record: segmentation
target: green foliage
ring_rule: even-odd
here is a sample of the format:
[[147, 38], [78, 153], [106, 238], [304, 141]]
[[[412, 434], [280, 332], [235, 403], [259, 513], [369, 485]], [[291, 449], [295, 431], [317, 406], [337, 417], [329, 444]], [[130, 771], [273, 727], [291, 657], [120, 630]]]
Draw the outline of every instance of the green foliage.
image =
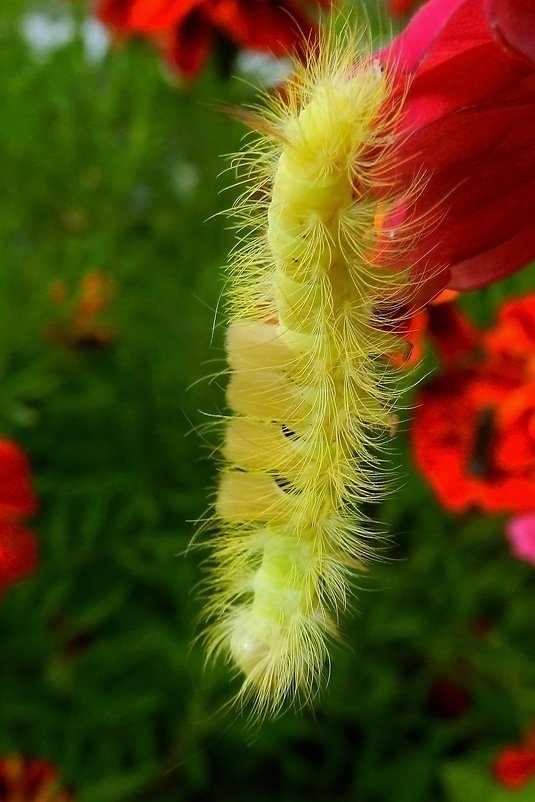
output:
[[[220, 154], [238, 149], [242, 131], [215, 105], [250, 101], [254, 93], [245, 82], [221, 80], [213, 66], [193, 86], [180, 87], [166, 75], [149, 45], [135, 41], [113, 47], [100, 62], [87, 58], [80, 27], [72, 40], [47, 53], [33, 54], [20, 30], [28, 12], [83, 20], [83, 8], [11, 0], [2, 10], [0, 26], [0, 172], [3, 188], [0, 213], [0, 432], [17, 440], [30, 454], [40, 510], [30, 523], [42, 544], [39, 572], [11, 588], [0, 601], [0, 754], [19, 753], [51, 759], [82, 802], [165, 802], [213, 798], [237, 801], [357, 799], [361, 802], [506, 802], [489, 779], [490, 761], [501, 743], [516, 741], [534, 711], [532, 618], [526, 601], [533, 588], [533, 571], [510, 557], [502, 536], [503, 521], [474, 514], [456, 519], [441, 511], [411, 464], [405, 434], [397, 438], [393, 461], [399, 463], [403, 486], [379, 511], [392, 539], [357, 591], [357, 615], [345, 621], [346, 643], [334, 649], [331, 682], [315, 710], [288, 714], [254, 729], [226, 704], [234, 688], [225, 666], [204, 671], [200, 646], [194, 641], [202, 554], [191, 544], [195, 520], [204, 514], [215, 468], [199, 428], [224, 409], [223, 380], [197, 380], [222, 369], [221, 267], [233, 240], [222, 218], [212, 216], [231, 203], [234, 191], [219, 195], [233, 176], [217, 177], [224, 166]], [[82, 276], [98, 270], [111, 282], [112, 297], [99, 319], [112, 331], [112, 343], [65, 345], [52, 335], [73, 316]], [[438, 677], [461, 684], [471, 701], [462, 718], [441, 718], [429, 700]], [[527, 283], [521, 275], [493, 288], [489, 306]], [[62, 281], [66, 304], [54, 303], [52, 289]], [[471, 755], [485, 749], [486, 761], [473, 770]], [[476, 313], [483, 294], [463, 301]]]
[[489, 802], [533, 802], [535, 798], [535, 785], [532, 781], [524, 787], [510, 790], [497, 787], [488, 774], [488, 762], [492, 755], [487, 754], [481, 757], [478, 761], [457, 763], [452, 763], [445, 766], [442, 774], [448, 802]]

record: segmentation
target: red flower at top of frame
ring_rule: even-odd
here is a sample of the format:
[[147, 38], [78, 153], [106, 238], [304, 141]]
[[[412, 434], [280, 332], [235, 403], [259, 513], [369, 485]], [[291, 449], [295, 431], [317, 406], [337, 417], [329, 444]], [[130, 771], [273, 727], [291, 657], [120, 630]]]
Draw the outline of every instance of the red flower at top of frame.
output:
[[[437, 379], [428, 384], [418, 395], [412, 429], [413, 454], [417, 464], [435, 491], [442, 505], [455, 513], [475, 505], [488, 512], [527, 512], [533, 510], [535, 494], [535, 333], [532, 316], [534, 296], [505, 304], [500, 313], [497, 326], [481, 335], [479, 344], [484, 356], [477, 360], [474, 352], [472, 362], [461, 367], [453, 364]], [[525, 338], [513, 336], [518, 326]], [[517, 346], [523, 342], [526, 351], [518, 351]]]
[[535, 729], [531, 728], [523, 739], [521, 745], [506, 746], [498, 753], [493, 766], [493, 773], [499, 783], [507, 788], [516, 789], [523, 787], [535, 778]]
[[171, 64], [187, 77], [194, 77], [203, 66], [213, 45], [216, 32], [237, 47], [269, 52], [274, 55], [281, 55], [294, 50], [313, 35], [315, 28], [307, 10], [319, 5], [330, 5], [331, 0], [321, 0], [315, 3], [298, 0], [101, 0], [97, 8], [98, 16], [106, 23], [126, 33], [138, 33], [153, 36], [163, 47]]
[[37, 564], [38, 554], [37, 540], [34, 534], [19, 523], [20, 519], [33, 513], [37, 507], [36, 499], [31, 486], [29, 465], [24, 454], [13, 442], [1, 438], [0, 443], [0, 594], [12, 583], [33, 572]]
[[[416, 181], [420, 188], [407, 209], [408, 218], [422, 222], [410, 253], [416, 288], [412, 302], [418, 307], [447, 287], [462, 290], [483, 286], [525, 266], [535, 255], [535, 95], [535, 3], [531, 0], [430, 0], [413, 17], [407, 28], [376, 56], [391, 74], [402, 104], [397, 133], [397, 155], [389, 170], [401, 194]], [[305, 10], [315, 5], [304, 0], [98, 0], [97, 12], [102, 20], [126, 33], [141, 33], [155, 38], [179, 71], [191, 78], [202, 68], [217, 33], [240, 47], [253, 47], [277, 54], [293, 48], [313, 33], [315, 26]]]
[[423, 189], [414, 198], [410, 212], [412, 219], [433, 221], [416, 239], [411, 257], [419, 285], [417, 302], [422, 304], [446, 286], [460, 290], [481, 287], [521, 268], [535, 257], [535, 12], [534, 0], [431, 0], [416, 13], [404, 31], [379, 55], [406, 96], [399, 122], [397, 159], [392, 171], [401, 191], [417, 177], [425, 176]]
[[60, 787], [56, 768], [45, 760], [35, 759], [29, 759], [17, 755], [0, 758], [0, 801], [5, 802], [72, 802], [74, 798], [73, 794]]

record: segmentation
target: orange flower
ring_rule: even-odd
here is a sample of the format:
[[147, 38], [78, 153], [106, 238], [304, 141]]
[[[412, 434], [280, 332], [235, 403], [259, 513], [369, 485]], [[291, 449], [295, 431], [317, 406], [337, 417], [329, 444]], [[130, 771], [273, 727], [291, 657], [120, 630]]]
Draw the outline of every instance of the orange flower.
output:
[[458, 513], [473, 504], [488, 512], [527, 512], [533, 510], [535, 495], [535, 341], [534, 295], [505, 305], [500, 313], [497, 326], [479, 337], [483, 355], [479, 360], [474, 350], [471, 364], [461, 368], [453, 362], [438, 379], [429, 384], [418, 396], [412, 432], [413, 451], [416, 463], [434, 489], [441, 503], [450, 510]]
[[38, 759], [30, 759], [19, 756], [0, 757], [0, 801], [5, 802], [72, 802], [74, 795], [59, 786], [57, 769], [46, 761]]
[[90, 271], [82, 277], [74, 303], [69, 303], [65, 284], [60, 280], [54, 281], [50, 287], [49, 294], [53, 303], [63, 311], [65, 319], [49, 326], [46, 331], [46, 335], [50, 338], [69, 348], [98, 348], [109, 344], [113, 339], [113, 333], [112, 328], [100, 321], [99, 317], [108, 305], [112, 294], [112, 288], [110, 280], [99, 271]]

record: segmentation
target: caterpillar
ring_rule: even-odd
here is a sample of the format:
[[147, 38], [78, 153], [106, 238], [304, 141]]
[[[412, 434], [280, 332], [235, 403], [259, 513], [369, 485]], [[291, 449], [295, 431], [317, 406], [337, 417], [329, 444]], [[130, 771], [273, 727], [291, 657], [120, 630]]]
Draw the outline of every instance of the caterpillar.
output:
[[388, 167], [396, 156], [391, 133], [399, 111], [388, 69], [362, 50], [359, 36], [346, 28], [340, 36], [325, 31], [295, 68], [282, 92], [264, 96], [262, 104], [240, 114], [253, 129], [251, 145], [234, 158], [246, 188], [232, 209], [239, 237], [229, 261], [227, 353], [229, 378], [226, 396], [230, 413], [226, 419], [213, 521], [216, 531], [211, 542], [206, 638], [208, 657], [223, 655], [244, 675], [238, 699], [250, 699], [254, 713], [276, 715], [287, 702], [308, 702], [319, 690], [329, 662], [327, 642], [338, 634], [340, 613], [348, 606], [352, 577], [376, 553], [367, 520], [358, 507], [382, 495], [385, 487], [384, 461], [378, 447], [396, 424], [395, 408], [399, 395], [394, 357], [404, 348], [401, 330], [389, 324], [391, 308], [406, 301], [411, 271], [400, 263], [408, 233], [388, 228], [406, 201], [388, 182]]

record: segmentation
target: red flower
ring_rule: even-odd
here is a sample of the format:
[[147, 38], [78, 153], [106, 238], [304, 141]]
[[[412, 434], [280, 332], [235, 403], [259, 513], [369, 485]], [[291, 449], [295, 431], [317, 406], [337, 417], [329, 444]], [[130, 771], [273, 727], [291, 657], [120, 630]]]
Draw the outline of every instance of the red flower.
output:
[[[138, 33], [152, 36], [164, 49], [172, 65], [187, 77], [194, 77], [203, 66], [213, 45], [216, 34], [230, 41], [235, 47], [266, 51], [274, 55], [280, 55], [294, 50], [302, 41], [310, 38], [315, 30], [313, 23], [305, 11], [316, 4], [299, 0], [101, 0], [97, 13], [103, 21], [126, 33]], [[329, 5], [331, 0], [321, 0], [321, 5]]]
[[406, 29], [380, 54], [406, 96], [399, 126], [400, 145], [394, 174], [402, 189], [410, 185], [416, 175], [424, 175], [426, 183], [409, 212], [416, 218], [434, 221], [417, 241], [413, 254], [422, 284], [418, 300], [423, 303], [447, 285], [462, 290], [483, 286], [526, 265], [535, 255], [535, 43], [535, 4], [530, 0], [431, 0], [414, 16]]
[[[410, 254], [418, 290], [413, 300], [416, 305], [424, 304], [446, 287], [462, 290], [486, 285], [526, 265], [535, 255], [535, 219], [532, 213], [535, 201], [535, 4], [529, 0], [431, 0], [418, 11], [403, 32], [377, 56], [391, 74], [402, 106], [397, 133], [397, 158], [389, 170], [401, 193], [420, 179], [420, 189], [405, 212], [411, 220], [425, 221]], [[217, 35], [240, 47], [250, 47], [278, 54], [294, 48], [313, 33], [315, 26], [305, 11], [315, 4], [304, 0], [99, 0], [97, 7], [100, 18], [122, 32], [150, 35], [163, 47], [172, 63], [186, 76], [194, 76], [203, 65]]]
[[394, 358], [394, 362], [400, 366], [411, 366], [419, 362], [423, 356], [425, 336], [433, 344], [442, 361], [445, 365], [455, 363], [460, 360], [473, 349], [476, 343], [476, 333], [469, 321], [462, 315], [453, 302], [458, 295], [455, 291], [445, 289], [425, 307], [410, 318], [407, 323], [404, 339], [408, 344], [407, 353]]
[[432, 686], [429, 693], [427, 701], [427, 708], [430, 714], [439, 718], [450, 719], [452, 720], [460, 717], [465, 714], [471, 705], [471, 699], [465, 688], [457, 682], [444, 676], [437, 679]]
[[528, 376], [535, 379], [535, 294], [524, 297], [521, 301], [515, 300], [505, 303], [498, 312], [498, 325], [483, 336], [485, 347], [495, 358], [503, 359], [514, 365]]
[[73, 794], [61, 788], [58, 781], [58, 774], [56, 768], [44, 760], [24, 758], [20, 756], [0, 757], [0, 801], [5, 802], [71, 802], [74, 798]]
[[13, 443], [7, 440], [0, 440], [0, 593], [14, 582], [34, 571], [37, 563], [38, 555], [37, 540], [32, 532], [20, 526], [19, 519], [34, 512], [36, 508], [36, 500], [31, 487], [29, 465], [23, 452]]
[[[457, 513], [474, 504], [488, 512], [529, 512], [533, 510], [535, 494], [535, 330], [531, 318], [531, 339], [529, 322], [534, 298], [530, 297], [506, 305], [501, 312], [496, 328], [483, 335], [480, 341], [483, 351], [483, 358], [465, 367], [452, 366], [440, 377], [428, 385], [418, 396], [412, 431], [413, 451], [416, 462], [446, 508]], [[524, 341], [511, 335], [519, 321], [524, 321]], [[527, 351], [517, 351], [520, 341]]]
[[535, 752], [526, 748], [514, 747], [505, 747], [500, 753], [496, 759], [494, 766], [494, 774], [497, 780], [504, 786], [511, 789], [523, 787], [535, 774]]
[[36, 511], [36, 500], [31, 487], [29, 464], [24, 454], [16, 444], [4, 439], [0, 439], [0, 518], [6, 518], [30, 515]]
[[[428, 318], [427, 333], [441, 360], [444, 365], [458, 364], [473, 350], [477, 343], [477, 332], [468, 320], [453, 303], [439, 303], [432, 302], [428, 308]], [[444, 296], [444, 294], [453, 291], [445, 291], [439, 298]]]
[[392, 16], [401, 17], [413, 12], [415, 8], [422, 4], [422, 0], [388, 0], [387, 4], [389, 12]]
[[[425, 187], [416, 196], [407, 212], [412, 219], [430, 221], [416, 239], [411, 256], [419, 292], [413, 301], [422, 305], [447, 286], [462, 290], [486, 285], [526, 265], [535, 255], [535, 221], [532, 211], [535, 201], [535, 35], [535, 4], [529, 0], [431, 0], [417, 12], [405, 30], [378, 55], [392, 75], [403, 101], [398, 133], [398, 154], [391, 178], [400, 185], [400, 192], [413, 184], [416, 177], [425, 177]], [[289, 51], [313, 33], [315, 27], [305, 10], [315, 4], [302, 0], [98, 0], [99, 18], [127, 34], [140, 33], [156, 38], [174, 65], [190, 78], [202, 67], [217, 35], [231, 41], [235, 46], [255, 48], [278, 54]]]
[[531, 728], [525, 735], [520, 745], [504, 747], [499, 753], [494, 761], [493, 772], [496, 778], [503, 786], [513, 789], [522, 787], [535, 777], [535, 728]]

